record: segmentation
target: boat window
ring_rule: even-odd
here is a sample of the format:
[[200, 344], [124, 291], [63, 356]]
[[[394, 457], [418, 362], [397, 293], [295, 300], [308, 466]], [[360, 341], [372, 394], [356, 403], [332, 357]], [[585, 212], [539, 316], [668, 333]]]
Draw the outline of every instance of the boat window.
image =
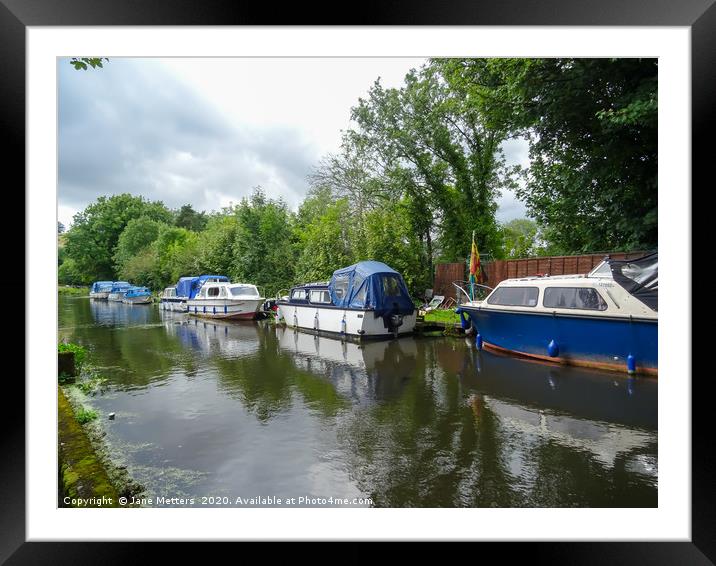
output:
[[493, 291], [487, 300], [488, 304], [507, 306], [520, 306], [533, 307], [537, 305], [539, 291], [537, 287], [499, 287]]
[[231, 294], [234, 296], [247, 296], [256, 297], [258, 296], [258, 292], [256, 288], [252, 286], [240, 286], [236, 287], [231, 287]]
[[220, 287], [220, 297], [226, 297], [226, 289], [222, 287], [221, 289]]
[[207, 289], [207, 296], [212, 297], [217, 297], [219, 294], [220, 287], [212, 287]]
[[306, 296], [306, 290], [304, 289], [294, 289], [292, 292], [291, 296], [291, 300], [300, 300], [305, 301], [307, 297]]
[[388, 297], [401, 296], [400, 284], [396, 276], [387, 276], [385, 275], [381, 277], [383, 292], [384, 296]]
[[590, 278], [591, 277], [612, 278], [611, 268], [608, 262], [602, 262], [592, 270], [589, 274]]
[[607, 310], [607, 305], [595, 288], [572, 288], [550, 287], [545, 289], [543, 301], [544, 307], [573, 309], [594, 310]]
[[349, 274], [341, 274], [335, 276], [333, 285], [336, 296], [339, 300], [344, 298], [348, 292], [349, 282]]
[[311, 290], [310, 295], [310, 302], [313, 303], [326, 304], [330, 304], [331, 300], [329, 292], [326, 290]]

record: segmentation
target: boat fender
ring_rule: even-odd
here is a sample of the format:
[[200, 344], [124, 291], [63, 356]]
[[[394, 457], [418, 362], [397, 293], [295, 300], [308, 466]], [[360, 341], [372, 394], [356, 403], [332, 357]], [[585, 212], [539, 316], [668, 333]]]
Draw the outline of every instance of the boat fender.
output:
[[630, 353], [627, 357], [626, 364], [627, 366], [627, 370], [628, 374], [632, 374], [636, 373], [636, 364], [635, 357]]
[[345, 313], [344, 315], [341, 322], [341, 334], [346, 334], [346, 322]]
[[478, 351], [482, 350], [483, 344], [483, 339], [480, 333], [477, 333], [475, 341], [475, 344]]
[[318, 311], [316, 311], [316, 313], [314, 317], [314, 330], [318, 330], [319, 321], [318, 318]]
[[557, 357], [559, 354], [559, 349], [558, 345], [553, 338], [548, 345], [547, 350], [549, 356], [552, 357]]
[[456, 309], [457, 314], [458, 313], [460, 318], [461, 328], [466, 331], [471, 325], [471, 320], [468, 316], [467, 319], [463, 310], [462, 312], [462, 309]]

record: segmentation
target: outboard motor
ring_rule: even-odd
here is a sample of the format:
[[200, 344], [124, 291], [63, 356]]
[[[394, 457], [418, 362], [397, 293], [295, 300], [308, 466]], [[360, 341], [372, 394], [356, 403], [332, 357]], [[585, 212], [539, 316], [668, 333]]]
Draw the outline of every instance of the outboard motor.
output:
[[393, 303], [393, 308], [383, 316], [384, 322], [385, 327], [397, 337], [399, 327], [403, 325], [403, 315], [398, 313], [399, 308], [397, 303]]

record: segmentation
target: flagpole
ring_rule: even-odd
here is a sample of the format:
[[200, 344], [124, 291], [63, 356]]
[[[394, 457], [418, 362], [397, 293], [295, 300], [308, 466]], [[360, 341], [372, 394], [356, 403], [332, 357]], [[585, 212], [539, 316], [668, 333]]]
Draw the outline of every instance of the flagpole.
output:
[[[475, 278], [471, 272], [470, 276], [471, 290], [471, 301], [474, 301], [475, 293], [474, 294], [475, 288], [474, 289], [475, 284]], [[474, 247], [475, 231], [473, 229], [472, 236], [471, 259], [471, 269], [472, 267], [472, 252]]]

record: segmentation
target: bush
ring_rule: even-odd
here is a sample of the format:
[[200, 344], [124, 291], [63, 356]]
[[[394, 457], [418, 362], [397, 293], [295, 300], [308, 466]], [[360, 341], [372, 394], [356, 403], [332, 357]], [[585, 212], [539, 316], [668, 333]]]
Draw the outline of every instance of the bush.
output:
[[67, 352], [73, 352], [75, 357], [75, 368], [78, 373], [81, 370], [87, 354], [87, 350], [81, 346], [73, 343], [67, 343], [63, 342], [58, 344], [58, 353]]

